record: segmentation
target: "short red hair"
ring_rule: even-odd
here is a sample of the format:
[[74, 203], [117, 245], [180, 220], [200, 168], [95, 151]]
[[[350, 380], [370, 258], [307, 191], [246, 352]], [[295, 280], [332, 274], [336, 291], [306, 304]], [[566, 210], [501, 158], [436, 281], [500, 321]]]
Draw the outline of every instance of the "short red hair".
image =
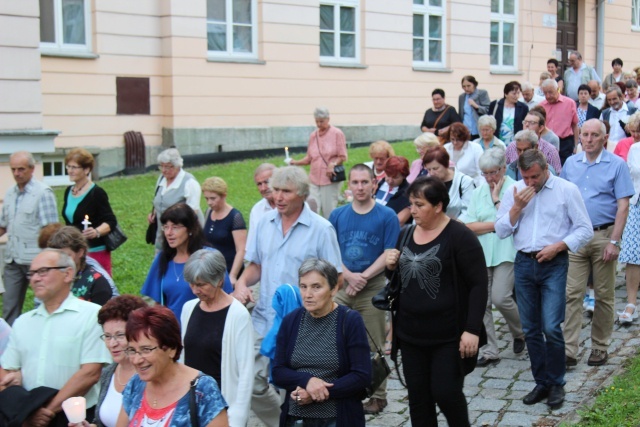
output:
[[399, 174], [406, 178], [410, 173], [408, 160], [401, 156], [392, 156], [386, 161], [384, 170], [386, 175], [390, 177], [395, 177]]
[[127, 341], [137, 341], [141, 335], [154, 339], [158, 342], [158, 346], [163, 349], [176, 349], [173, 359], [176, 362], [179, 358], [183, 347], [181, 339], [180, 327], [174, 313], [166, 307], [161, 305], [156, 305], [152, 307], [143, 307], [130, 312], [127, 322], [125, 330]]
[[433, 147], [428, 149], [423, 158], [423, 166], [434, 161], [438, 162], [440, 164], [445, 168], [449, 168], [450, 157], [446, 149], [441, 146]]

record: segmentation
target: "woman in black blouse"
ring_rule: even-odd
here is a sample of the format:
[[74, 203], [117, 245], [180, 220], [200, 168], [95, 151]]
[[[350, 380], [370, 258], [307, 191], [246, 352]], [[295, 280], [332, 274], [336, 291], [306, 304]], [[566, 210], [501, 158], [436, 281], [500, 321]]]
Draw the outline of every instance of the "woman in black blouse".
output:
[[447, 134], [449, 127], [452, 123], [461, 122], [459, 115], [454, 107], [445, 103], [445, 92], [441, 89], [435, 89], [432, 93], [432, 101], [433, 107], [429, 109], [425, 112], [421, 127], [422, 132], [429, 132], [434, 134], [446, 142], [447, 138]]
[[398, 310], [394, 317], [394, 353], [401, 347], [405, 377], [408, 388], [410, 414], [412, 426], [438, 426], [436, 403], [451, 426], [469, 426], [467, 404], [463, 391], [464, 375], [474, 368], [483, 327], [483, 314], [487, 296], [487, 279], [482, 248], [475, 234], [458, 221], [452, 221], [445, 213], [449, 200], [447, 189], [440, 179], [428, 176], [419, 178], [410, 185], [408, 192], [411, 203], [411, 212], [417, 226], [403, 229], [399, 241], [409, 232], [406, 246], [388, 251], [386, 261], [388, 272], [400, 268], [395, 277], [401, 282]]
[[62, 213], [66, 225], [72, 225], [79, 229], [87, 240], [89, 245], [89, 251], [94, 259], [98, 261], [111, 276], [111, 255], [105, 245], [103, 237], [116, 227], [117, 221], [110, 205], [107, 193], [101, 188], [91, 181], [91, 172], [95, 163], [94, 158], [90, 152], [83, 148], [74, 148], [65, 157], [66, 170], [70, 180], [75, 184], [68, 187], [65, 192]]

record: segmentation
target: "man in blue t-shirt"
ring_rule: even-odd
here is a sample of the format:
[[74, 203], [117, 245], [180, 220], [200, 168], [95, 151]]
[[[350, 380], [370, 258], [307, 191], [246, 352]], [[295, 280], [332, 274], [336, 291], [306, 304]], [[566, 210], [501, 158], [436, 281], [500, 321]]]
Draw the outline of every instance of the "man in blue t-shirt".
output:
[[[373, 307], [371, 300], [385, 285], [386, 280], [384, 275], [386, 251], [395, 248], [400, 229], [397, 217], [393, 210], [377, 203], [373, 197], [375, 189], [375, 178], [372, 169], [363, 164], [357, 164], [350, 171], [348, 185], [353, 194], [353, 202], [332, 212], [329, 219], [336, 231], [342, 259], [342, 269], [344, 285], [335, 298], [336, 302], [358, 311], [363, 318], [365, 325], [378, 348], [383, 346], [385, 339], [385, 312]], [[364, 405], [365, 413], [376, 414], [386, 407], [386, 380]], [[374, 350], [374, 345], [370, 342], [371, 349]]]

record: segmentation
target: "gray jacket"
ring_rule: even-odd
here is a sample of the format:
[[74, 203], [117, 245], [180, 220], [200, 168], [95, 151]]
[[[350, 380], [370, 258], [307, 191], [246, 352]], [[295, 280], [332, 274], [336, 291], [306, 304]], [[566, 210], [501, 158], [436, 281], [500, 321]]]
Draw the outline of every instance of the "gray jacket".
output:
[[[475, 101], [478, 105], [478, 109], [473, 108], [473, 118], [476, 123], [480, 115], [481, 116], [487, 114], [489, 106], [491, 102], [487, 91], [482, 89], [477, 89], [474, 93], [470, 95], [470, 98]], [[458, 112], [462, 122], [464, 123], [464, 108], [466, 93], [462, 93], [459, 97], [459, 105]]]

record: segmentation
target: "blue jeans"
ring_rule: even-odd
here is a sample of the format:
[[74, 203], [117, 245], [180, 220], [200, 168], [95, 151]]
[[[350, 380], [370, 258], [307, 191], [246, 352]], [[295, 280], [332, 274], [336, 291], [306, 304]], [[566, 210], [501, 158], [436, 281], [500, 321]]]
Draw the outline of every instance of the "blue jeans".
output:
[[560, 253], [551, 261], [541, 263], [519, 252], [516, 256], [514, 268], [516, 295], [518, 307], [531, 364], [532, 373], [537, 385], [548, 387], [552, 385], [565, 385], [564, 377], [566, 369], [565, 352], [565, 343], [561, 326], [565, 316], [567, 271], [569, 262], [567, 252]]

